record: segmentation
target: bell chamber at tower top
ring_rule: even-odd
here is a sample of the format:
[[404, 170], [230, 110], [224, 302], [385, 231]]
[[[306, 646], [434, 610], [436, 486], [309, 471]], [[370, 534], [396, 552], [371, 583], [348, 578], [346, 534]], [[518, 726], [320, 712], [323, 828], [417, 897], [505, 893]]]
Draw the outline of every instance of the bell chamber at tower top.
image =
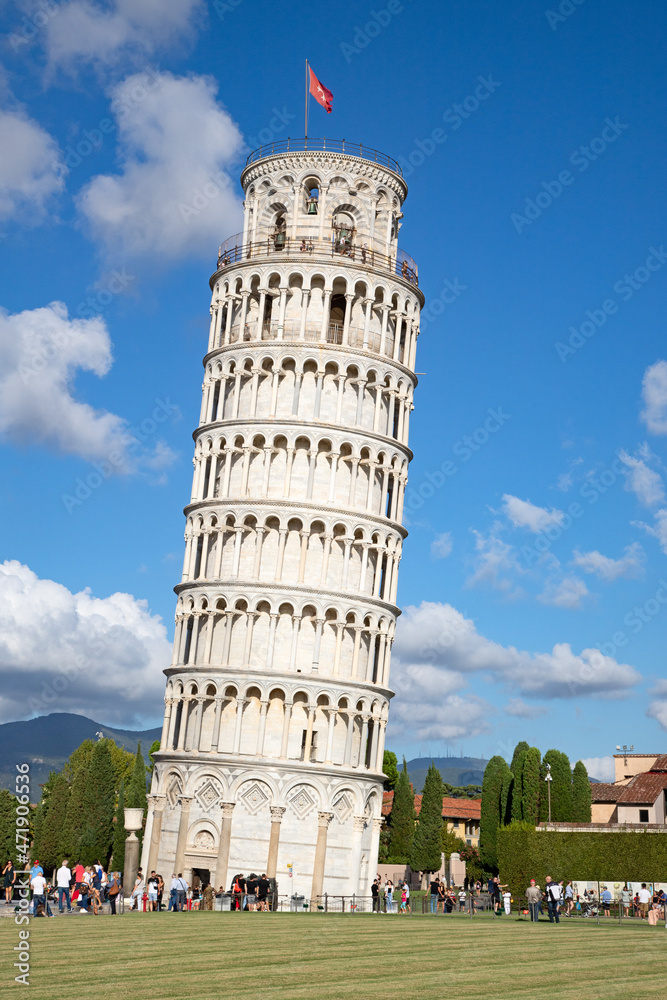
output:
[[[312, 139], [289, 141], [289, 150], [267, 147], [251, 155], [240, 179], [245, 193], [243, 231], [225, 240], [220, 246], [216, 271], [211, 279], [213, 298], [209, 351], [245, 340], [301, 340], [357, 347], [384, 355], [408, 368], [413, 368], [420, 309], [424, 302], [415, 261], [398, 246], [407, 187], [397, 164], [372, 149]], [[312, 149], [314, 143], [327, 148]]]

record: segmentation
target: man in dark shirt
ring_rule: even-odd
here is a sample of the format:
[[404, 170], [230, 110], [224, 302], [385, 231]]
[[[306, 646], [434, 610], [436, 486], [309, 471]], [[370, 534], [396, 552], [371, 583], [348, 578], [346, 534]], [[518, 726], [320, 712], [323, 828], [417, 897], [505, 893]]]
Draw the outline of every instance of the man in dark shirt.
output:
[[371, 887], [372, 903], [372, 912], [380, 912], [379, 901], [379, 886], [378, 881], [379, 880], [375, 879]]
[[259, 880], [257, 888], [258, 900], [258, 908], [263, 911], [268, 911], [268, 897], [271, 886], [270, 882], [264, 873]]
[[433, 914], [437, 913], [437, 905], [439, 896], [440, 882], [436, 875], [433, 881], [430, 882], [430, 912]]
[[252, 911], [256, 910], [257, 900], [258, 877], [253, 872], [246, 881], [246, 888], [248, 909]]

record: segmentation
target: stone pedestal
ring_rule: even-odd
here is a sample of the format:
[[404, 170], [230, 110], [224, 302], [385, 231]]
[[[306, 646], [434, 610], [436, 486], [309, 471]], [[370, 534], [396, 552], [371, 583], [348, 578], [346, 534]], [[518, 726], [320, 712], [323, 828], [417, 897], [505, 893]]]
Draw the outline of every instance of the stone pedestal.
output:
[[127, 808], [124, 811], [124, 823], [128, 836], [125, 843], [125, 863], [123, 877], [123, 890], [126, 897], [130, 896], [135, 882], [139, 865], [139, 857], [140, 843], [135, 832], [141, 829], [143, 821], [143, 809]]

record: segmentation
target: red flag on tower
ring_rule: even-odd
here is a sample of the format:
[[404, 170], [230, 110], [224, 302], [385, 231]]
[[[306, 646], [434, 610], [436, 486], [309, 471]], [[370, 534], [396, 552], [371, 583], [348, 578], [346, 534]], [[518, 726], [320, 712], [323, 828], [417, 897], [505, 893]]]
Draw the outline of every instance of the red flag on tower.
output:
[[311, 67], [308, 66], [310, 77], [310, 92], [321, 106], [325, 108], [327, 113], [331, 113], [332, 109], [333, 94], [318, 79], [313, 72]]

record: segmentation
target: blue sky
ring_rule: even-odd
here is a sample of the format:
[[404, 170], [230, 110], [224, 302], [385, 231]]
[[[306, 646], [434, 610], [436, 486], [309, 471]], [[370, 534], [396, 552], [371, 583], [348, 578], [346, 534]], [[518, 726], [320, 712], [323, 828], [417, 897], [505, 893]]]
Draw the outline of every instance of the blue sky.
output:
[[[218, 242], [240, 229], [239, 172], [253, 143], [303, 134], [304, 58], [335, 95], [332, 116], [312, 103], [309, 133], [363, 142], [401, 160], [410, 186], [400, 244], [416, 260], [427, 301], [418, 351], [419, 386], [409, 442], [414, 451], [406, 509], [410, 534], [401, 565], [398, 601], [405, 610], [391, 672], [396, 694], [388, 745], [402, 753], [508, 754], [521, 737], [544, 748], [556, 744], [603, 776], [616, 742], [657, 753], [667, 727], [665, 656], [667, 517], [664, 486], [667, 430], [665, 157], [664, 7], [650, 0], [636, 9], [620, 2], [502, 3], [291, 3], [280, 8], [253, 0], [132, 0], [28, 0], [4, 7], [0, 115], [4, 165], [0, 170], [0, 458], [2, 462], [0, 660], [2, 722], [51, 710], [84, 712], [103, 722], [137, 725], [159, 721], [164, 666], [182, 560], [183, 505], [189, 497], [192, 449], [208, 323], [209, 279]], [[194, 215], [183, 211], [208, 182], [211, 195]]]

